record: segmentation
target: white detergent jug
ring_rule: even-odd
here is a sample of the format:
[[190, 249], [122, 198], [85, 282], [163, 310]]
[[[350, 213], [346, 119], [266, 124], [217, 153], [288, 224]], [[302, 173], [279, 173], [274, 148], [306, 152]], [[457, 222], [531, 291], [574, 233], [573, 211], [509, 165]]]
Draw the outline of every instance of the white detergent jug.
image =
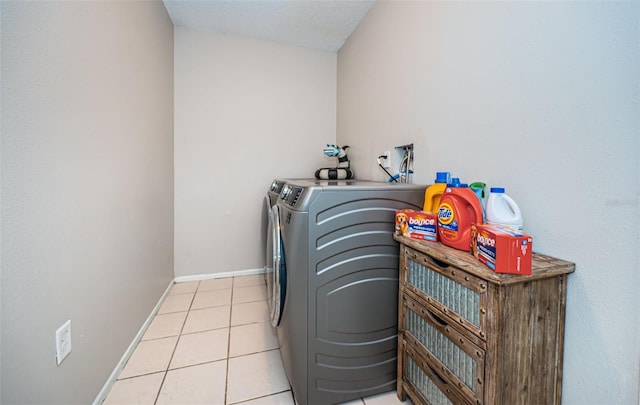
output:
[[486, 219], [488, 224], [505, 226], [520, 232], [523, 232], [523, 218], [520, 209], [515, 201], [505, 193], [505, 189], [500, 187], [492, 187], [486, 204]]

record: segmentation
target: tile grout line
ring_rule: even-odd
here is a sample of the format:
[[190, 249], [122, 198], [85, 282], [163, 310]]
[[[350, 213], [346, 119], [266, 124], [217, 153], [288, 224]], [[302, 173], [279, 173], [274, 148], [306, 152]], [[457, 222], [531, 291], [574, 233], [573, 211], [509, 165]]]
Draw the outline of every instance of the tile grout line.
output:
[[158, 399], [167, 377], [170, 365], [173, 358], [179, 342], [190, 311], [196, 296], [200, 282], [199, 280], [191, 301], [187, 310], [187, 313], [180, 329], [176, 343], [174, 347], [171, 355], [167, 364], [166, 371], [165, 369], [162, 381], [159, 387], [154, 401], [154, 405], [157, 404]]
[[225, 381], [224, 404], [226, 405], [227, 403], [228, 392], [229, 378], [230, 354], [231, 334], [231, 329], [233, 310], [233, 299], [235, 283], [235, 277], [233, 277], [232, 280], [230, 303], [229, 322], [228, 336], [227, 343], [226, 368], [225, 377]]
[[290, 391], [289, 389], [282, 391], [270, 394], [268, 394], [254, 398], [251, 398], [234, 403], [233, 405], [240, 405], [257, 400], [266, 398], [284, 393], [286, 393]]

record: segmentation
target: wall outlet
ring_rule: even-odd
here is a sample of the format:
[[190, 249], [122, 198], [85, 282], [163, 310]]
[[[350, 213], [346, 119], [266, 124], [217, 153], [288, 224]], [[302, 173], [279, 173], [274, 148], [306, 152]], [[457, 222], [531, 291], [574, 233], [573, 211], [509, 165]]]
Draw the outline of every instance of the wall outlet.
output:
[[71, 337], [71, 320], [67, 320], [56, 332], [56, 357], [57, 365], [60, 365], [67, 356], [71, 351], [72, 346]]
[[385, 156], [386, 156], [386, 158], [382, 158], [381, 160], [383, 167], [387, 169], [391, 168], [391, 161], [392, 159], [391, 152], [392, 151], [388, 150], [386, 151], [385, 151], [380, 155]]

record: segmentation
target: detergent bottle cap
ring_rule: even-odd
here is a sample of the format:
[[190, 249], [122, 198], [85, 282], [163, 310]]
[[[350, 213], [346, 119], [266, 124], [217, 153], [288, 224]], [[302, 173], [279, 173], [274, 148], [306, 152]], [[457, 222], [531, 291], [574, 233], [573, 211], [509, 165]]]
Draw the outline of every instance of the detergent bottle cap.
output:
[[491, 189], [490, 187], [490, 192], [493, 193], [505, 193], [505, 188], [499, 187], [492, 187]]
[[460, 183], [460, 179], [458, 178], [451, 178], [450, 184], [449, 182], [447, 185], [449, 187], [459, 187]]
[[450, 177], [450, 173], [448, 172], [436, 172], [436, 176], [435, 183], [447, 183]]
[[470, 188], [477, 194], [480, 199], [484, 198], [485, 194], [485, 188], [486, 184], [482, 182], [475, 182], [470, 184], [469, 185], [469, 189]]

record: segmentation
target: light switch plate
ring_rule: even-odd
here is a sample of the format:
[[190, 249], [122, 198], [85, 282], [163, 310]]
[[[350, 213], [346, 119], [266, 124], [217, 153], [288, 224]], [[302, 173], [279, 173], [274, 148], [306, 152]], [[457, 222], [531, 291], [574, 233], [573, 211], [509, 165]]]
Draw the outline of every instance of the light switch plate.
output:
[[71, 337], [71, 320], [67, 320], [56, 332], [56, 357], [57, 365], [60, 365], [62, 362], [68, 355], [71, 351], [72, 346]]

